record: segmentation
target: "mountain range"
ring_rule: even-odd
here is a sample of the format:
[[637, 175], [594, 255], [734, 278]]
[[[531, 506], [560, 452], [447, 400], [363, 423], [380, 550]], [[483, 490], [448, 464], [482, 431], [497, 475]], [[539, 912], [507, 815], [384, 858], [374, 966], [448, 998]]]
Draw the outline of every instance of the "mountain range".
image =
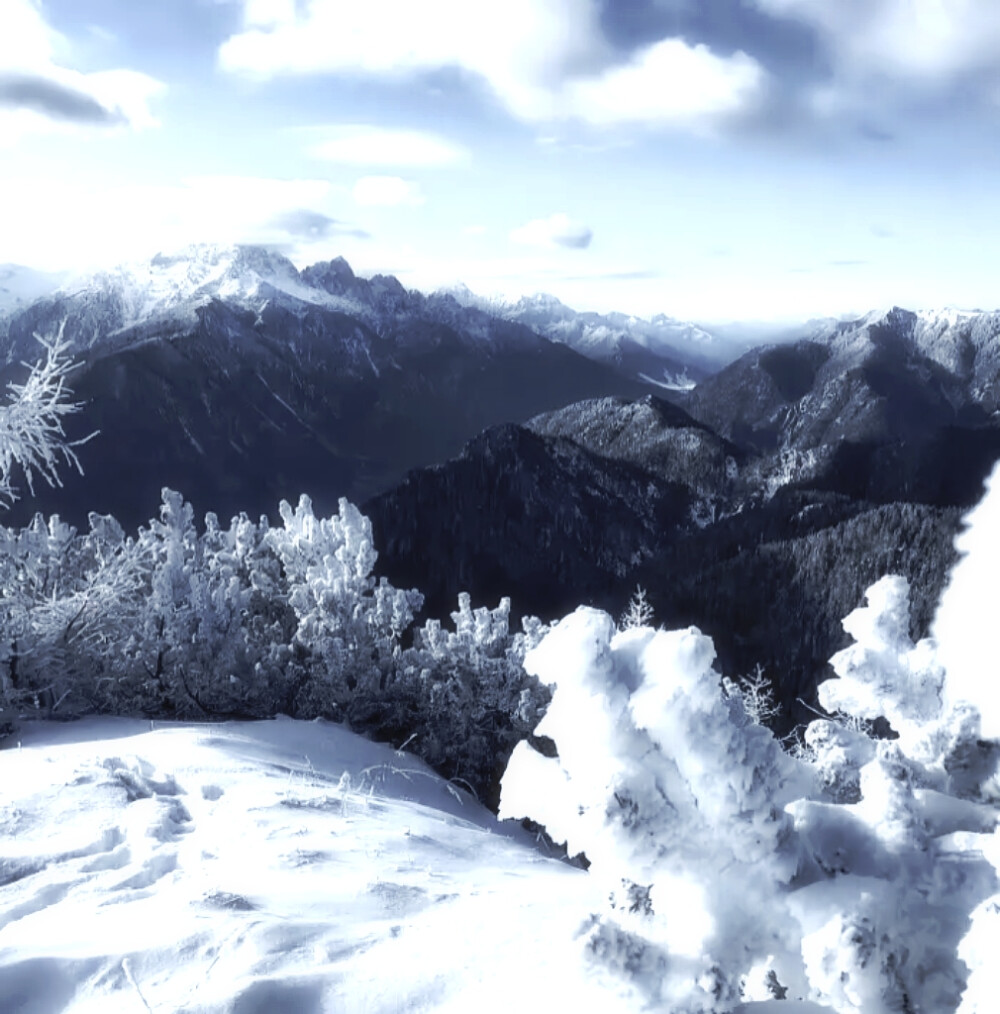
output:
[[[365, 505], [379, 535], [383, 569], [394, 582], [422, 574], [429, 610], [444, 610], [460, 589], [489, 600], [504, 588], [522, 610], [556, 618], [582, 602], [620, 613], [636, 584], [645, 587], [658, 619], [671, 628], [694, 623], [713, 636], [724, 671], [738, 675], [762, 664], [778, 684], [788, 723], [806, 718], [808, 699], [830, 656], [847, 642], [839, 621], [862, 601], [865, 588], [889, 571], [909, 578], [913, 592], [913, 634], [924, 636], [953, 555], [961, 511], [980, 499], [983, 480], [1000, 454], [1000, 424], [996, 407], [999, 314], [916, 313], [894, 308], [850, 322], [835, 322], [809, 339], [754, 349], [669, 402], [655, 396], [588, 400], [534, 417], [518, 429], [480, 435], [453, 461], [424, 470]], [[623, 487], [608, 481], [611, 463], [646, 474], [641, 494], [633, 471]], [[568, 462], [562, 445], [568, 440], [595, 457]], [[543, 580], [538, 549], [564, 579]]]
[[140, 525], [156, 509], [163, 484], [189, 492], [201, 511], [274, 513], [279, 501], [310, 490], [320, 510], [333, 510], [340, 495], [360, 500], [401, 480], [408, 469], [446, 459], [485, 426], [516, 420], [583, 398], [613, 393], [636, 396], [649, 388], [513, 322], [459, 304], [449, 296], [409, 292], [393, 277], [358, 278], [341, 258], [298, 271], [284, 256], [255, 247], [201, 247], [97, 275], [48, 295], [0, 319], [6, 380], [18, 375], [39, 350], [34, 335], [63, 333], [81, 364], [72, 386], [87, 407], [70, 436], [101, 430], [100, 454], [90, 455], [84, 474], [64, 490], [41, 489], [31, 503], [15, 508], [12, 519], [38, 508], [81, 524], [89, 510], [114, 513], [125, 525]]
[[496, 316], [522, 324], [553, 341], [561, 343], [588, 357], [608, 364], [620, 372], [667, 390], [686, 390], [741, 354], [749, 346], [741, 340], [725, 339], [695, 324], [659, 314], [649, 319], [618, 313], [577, 312], [553, 296], [541, 293], [511, 301], [478, 297], [462, 284], [442, 290], [464, 306], [475, 307]]
[[309, 492], [323, 514], [346, 495], [372, 518], [382, 572], [398, 586], [421, 588], [429, 615], [444, 615], [462, 590], [481, 603], [511, 595], [514, 615], [534, 613], [551, 620], [585, 601], [620, 613], [636, 583], [645, 586], [660, 621], [672, 626], [694, 622], [714, 637], [724, 671], [734, 675], [762, 664], [776, 677], [790, 722], [844, 638], [839, 620], [859, 603], [865, 587], [888, 570], [906, 575], [915, 587], [914, 634], [924, 632], [949, 562], [961, 509], [978, 500], [983, 478], [1000, 452], [1000, 313], [887, 309], [850, 321], [816, 321], [805, 336], [741, 351], [734, 342], [662, 315], [648, 322], [623, 315], [578, 314], [550, 296], [500, 304], [457, 288], [424, 296], [390, 276], [358, 277], [341, 257], [300, 270], [278, 253], [254, 247], [198, 247], [65, 285], [0, 314], [5, 380], [16, 379], [38, 352], [34, 334], [64, 333], [80, 363], [73, 390], [84, 405], [70, 437], [100, 429], [100, 438], [81, 450], [85, 472], [16, 505], [6, 520], [21, 524], [37, 509], [83, 525], [88, 511], [111, 513], [132, 529], [155, 513], [164, 484], [183, 491], [199, 512], [275, 514], [278, 501]]

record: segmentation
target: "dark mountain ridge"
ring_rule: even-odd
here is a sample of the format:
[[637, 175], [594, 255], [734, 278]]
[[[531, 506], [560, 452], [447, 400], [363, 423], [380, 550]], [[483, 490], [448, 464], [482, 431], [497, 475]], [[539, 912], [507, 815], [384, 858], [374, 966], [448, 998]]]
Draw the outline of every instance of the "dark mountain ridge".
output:
[[1000, 371], [998, 315], [914, 314], [899, 309], [827, 327], [806, 340], [754, 349], [684, 394], [637, 384], [518, 323], [441, 294], [423, 296], [382, 275], [360, 280], [341, 258], [299, 272], [280, 255], [245, 247], [159, 260], [38, 301], [0, 320], [10, 378], [36, 350], [32, 333], [63, 330], [81, 361], [74, 387], [85, 406], [69, 436], [102, 431], [82, 453], [86, 473], [17, 506], [6, 520], [19, 524], [37, 509], [83, 525], [88, 510], [114, 514], [127, 528], [143, 524], [157, 510], [161, 486], [179, 488], [200, 512], [274, 514], [277, 502], [309, 491], [320, 513], [330, 513], [341, 495], [363, 504], [378, 536], [379, 570], [400, 587], [421, 587], [429, 616], [447, 613], [461, 590], [483, 603], [511, 595], [515, 613], [554, 619], [584, 601], [620, 613], [637, 582], [647, 587], [660, 623], [699, 625], [715, 638], [724, 672], [734, 675], [768, 664], [789, 707], [821, 678], [827, 657], [844, 642], [840, 619], [860, 602], [865, 586], [890, 569], [912, 578], [917, 596], [914, 634], [922, 633], [949, 563], [960, 510], [979, 498], [983, 478], [1000, 452], [996, 381]]
[[[532, 418], [525, 426], [546, 439], [571, 440], [589, 453], [574, 472], [537, 459], [554, 453], [547, 442], [534, 446], [530, 465], [512, 453], [498, 468], [489, 433], [467, 446], [460, 459], [408, 477], [406, 484], [369, 502], [390, 577], [429, 573], [435, 608], [443, 608], [461, 589], [489, 599], [502, 590], [521, 609], [555, 619], [582, 601], [620, 613], [636, 583], [646, 587], [658, 620], [670, 628], [694, 623], [714, 637], [724, 672], [735, 676], [761, 662], [778, 681], [788, 722], [806, 716], [797, 698], [809, 700], [831, 654], [847, 643], [839, 621], [862, 601], [865, 588], [887, 572], [910, 578], [914, 601], [914, 637], [924, 636], [954, 553], [952, 543], [962, 512], [982, 495], [982, 483], [1000, 454], [1000, 423], [990, 407], [994, 393], [980, 384], [997, 350], [982, 343], [970, 368], [967, 357], [951, 355], [979, 325], [960, 318], [950, 334], [913, 314], [895, 310], [888, 315], [840, 327], [829, 337], [754, 350], [677, 400], [607, 398], [575, 404]], [[675, 512], [652, 532], [630, 499], [583, 517], [581, 525], [559, 524], [539, 504], [541, 484], [531, 486], [532, 511], [540, 520], [537, 538], [506, 541], [502, 566], [479, 567], [480, 554], [519, 506], [484, 495], [508, 473], [559, 473], [559, 497], [569, 500], [614, 462], [627, 464], [657, 483], [667, 483]], [[617, 537], [608, 544], [620, 555], [614, 564], [593, 525], [611, 528], [607, 514], [635, 531], [633, 544]], [[550, 560], [553, 571], [538, 594], [539, 559]], [[416, 548], [424, 538], [436, 546], [432, 554]], [[448, 561], [437, 572], [435, 557]]]
[[357, 279], [342, 259], [298, 273], [285, 259], [253, 248], [209, 255], [194, 263], [164, 258], [154, 284], [127, 274], [42, 300], [4, 320], [9, 379], [24, 371], [17, 363], [38, 354], [33, 333], [52, 334], [61, 329], [81, 363], [72, 385], [85, 410], [71, 421], [70, 438], [101, 430], [102, 437], [84, 455], [85, 475], [67, 477], [64, 489], [38, 489], [36, 498], [16, 506], [9, 519], [17, 524], [37, 509], [82, 525], [89, 510], [115, 514], [128, 528], [145, 522], [157, 508], [163, 484], [185, 491], [201, 512], [275, 514], [278, 502], [309, 491], [320, 511], [333, 511], [340, 495], [359, 501], [401, 480], [410, 468], [447, 459], [484, 426], [523, 419], [582, 397], [641, 394], [644, 388], [520, 325], [461, 307], [448, 297], [408, 293], [394, 278]]

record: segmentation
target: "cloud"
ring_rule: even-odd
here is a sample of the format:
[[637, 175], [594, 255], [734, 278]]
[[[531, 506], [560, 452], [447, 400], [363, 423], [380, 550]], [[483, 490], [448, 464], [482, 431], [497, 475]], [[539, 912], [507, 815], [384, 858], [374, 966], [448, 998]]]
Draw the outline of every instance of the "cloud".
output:
[[831, 50], [839, 76], [850, 79], [877, 77], [888, 79], [902, 77], [912, 83], [939, 84], [963, 75], [995, 67], [1000, 41], [1000, 6], [993, 0], [842, 0], [838, 2], [818, 2], [814, 0], [754, 0], [761, 9], [775, 16], [801, 21], [819, 31]]
[[335, 0], [312, 0], [304, 9], [280, 0], [243, 0], [243, 29], [225, 41], [219, 49], [219, 66], [228, 71], [265, 79], [278, 75], [334, 73], [399, 81], [445, 69], [457, 70], [483, 85], [515, 117], [528, 122], [578, 120], [601, 126], [624, 123], [691, 124], [694, 120], [738, 113], [758, 102], [766, 75], [755, 59], [740, 51], [721, 57], [702, 45], [690, 45], [681, 37], [665, 38], [624, 56], [602, 34], [598, 0], [425, 0], [421, 4], [384, 0], [348, 5]]
[[382, 128], [370, 125], [354, 124], [331, 126], [323, 129], [326, 138], [308, 147], [307, 154], [314, 158], [340, 164], [359, 166], [382, 167], [438, 168], [466, 165], [471, 159], [470, 151], [434, 133], [416, 130]]
[[294, 208], [279, 213], [272, 218], [268, 224], [297, 238], [316, 240], [337, 236], [347, 236], [357, 238], [369, 238], [371, 233], [350, 225], [325, 214], [305, 208]]
[[486, 234], [488, 230], [485, 225], [477, 224], [473, 224], [463, 227], [462, 234], [468, 236], [481, 236]]
[[633, 270], [618, 270], [600, 271], [583, 274], [568, 274], [560, 276], [558, 280], [570, 282], [605, 281], [631, 281], [655, 279], [663, 277], [663, 272], [651, 269], [637, 269]]
[[353, 198], [356, 203], [363, 206], [378, 206], [382, 207], [401, 206], [416, 206], [425, 203], [425, 199], [421, 193], [418, 185], [399, 177], [375, 175], [363, 177], [357, 181], [353, 189]]
[[541, 248], [562, 247], [574, 249], [583, 249], [589, 246], [593, 237], [592, 231], [587, 225], [571, 220], [565, 213], [557, 213], [546, 219], [533, 220], [511, 231], [509, 237], [513, 242], [523, 245]]
[[727, 58], [716, 56], [704, 45], [691, 46], [680, 39], [667, 39], [640, 50], [627, 64], [610, 68], [599, 76], [570, 82], [565, 88], [572, 114], [595, 124], [609, 124], [625, 122], [672, 123], [736, 114], [757, 106], [763, 97], [766, 75], [758, 63], [744, 53], [738, 52]]
[[3, 0], [0, 22], [0, 129], [4, 144], [10, 145], [26, 133], [85, 128], [110, 128], [128, 126], [138, 129], [158, 125], [149, 108], [149, 101], [164, 90], [164, 84], [149, 76], [129, 69], [114, 69], [83, 73], [64, 65], [58, 57], [71, 50], [70, 43], [50, 26], [37, 3], [32, 0]]
[[56, 119], [85, 123], [95, 123], [104, 124], [121, 122], [123, 118], [119, 112], [110, 110], [97, 101], [93, 96], [66, 86], [50, 79], [24, 74], [0, 74], [0, 106], [30, 109]]
[[52, 64], [56, 50], [64, 45], [64, 39], [45, 20], [37, 4], [31, 0], [5, 0], [0, 23], [0, 66], [8, 70], [28, 70], [32, 68]]
[[[0, 240], [0, 263], [7, 261], [52, 269], [102, 267], [199, 242], [278, 245], [297, 260], [329, 258], [332, 250], [341, 252], [373, 244], [364, 231], [338, 217], [338, 209], [349, 199], [347, 192], [325, 180], [235, 176], [193, 176], [171, 185], [140, 183], [125, 186], [73, 180], [58, 173], [51, 178], [19, 177], [5, 179], [5, 186], [20, 199], [5, 205]], [[45, 221], [60, 224], [56, 243], [51, 229], [39, 228], [38, 209], [45, 208]]]

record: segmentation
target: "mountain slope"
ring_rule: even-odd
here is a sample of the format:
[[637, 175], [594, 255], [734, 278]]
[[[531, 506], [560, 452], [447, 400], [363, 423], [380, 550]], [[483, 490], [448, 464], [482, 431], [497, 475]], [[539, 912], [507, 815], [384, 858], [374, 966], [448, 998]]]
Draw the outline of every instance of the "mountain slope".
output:
[[735, 496], [740, 463], [746, 460], [747, 454], [734, 444], [719, 437], [706, 425], [695, 420], [679, 407], [652, 394], [637, 402], [614, 397], [572, 404], [527, 420], [526, 427], [539, 435], [568, 438], [595, 454], [639, 466], [668, 481], [680, 483], [697, 495], [721, 498]]
[[895, 308], [889, 312], [838, 325], [811, 340], [753, 350], [708, 379], [683, 398], [685, 409], [720, 435], [783, 464], [784, 482], [801, 482], [882, 502], [900, 498], [943, 505], [971, 505], [981, 494], [981, 483], [1000, 451], [1000, 429], [996, 419], [997, 379], [1000, 375], [999, 327], [996, 315], [916, 314]]
[[86, 408], [72, 423], [71, 438], [99, 429], [102, 435], [83, 452], [84, 477], [67, 475], [65, 489], [45, 490], [10, 515], [17, 522], [29, 511], [57, 512], [78, 525], [90, 510], [113, 513], [128, 527], [145, 522], [157, 508], [163, 484], [182, 490], [199, 511], [274, 513], [279, 500], [310, 491], [320, 511], [331, 511], [341, 495], [359, 501], [400, 480], [409, 468], [446, 459], [483, 427], [527, 417], [584, 397], [639, 394], [644, 388], [520, 325], [461, 307], [451, 299], [406, 292], [394, 278], [357, 279], [341, 259], [299, 273], [284, 257], [254, 248], [199, 249], [185, 258], [157, 258], [144, 269], [132, 267], [42, 300], [1, 322], [7, 340], [8, 378], [19, 375], [19, 361], [34, 357], [34, 332], [52, 333], [62, 327], [82, 361], [73, 389]]
[[457, 458], [435, 467], [412, 471], [399, 486], [364, 503], [363, 511], [371, 519], [379, 554], [379, 568], [396, 586], [418, 585], [426, 596], [425, 609], [433, 617], [452, 607], [459, 591], [469, 591], [477, 602], [492, 602], [511, 594], [517, 612], [555, 617], [583, 602], [604, 605], [613, 601], [621, 585], [642, 561], [655, 557], [680, 528], [691, 525], [691, 492], [629, 463], [601, 458], [563, 437], [543, 437], [519, 426], [494, 427], [469, 442]]

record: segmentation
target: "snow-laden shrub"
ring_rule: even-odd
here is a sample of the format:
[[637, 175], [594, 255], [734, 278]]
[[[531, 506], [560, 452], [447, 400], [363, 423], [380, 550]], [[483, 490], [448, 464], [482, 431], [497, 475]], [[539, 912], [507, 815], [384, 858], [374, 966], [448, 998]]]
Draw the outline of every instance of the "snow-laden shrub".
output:
[[164, 488], [159, 519], [139, 531], [138, 548], [144, 562], [143, 600], [137, 622], [120, 655], [121, 673], [113, 692], [120, 700], [105, 699], [110, 710], [129, 708], [151, 713], [174, 713], [194, 717], [263, 717], [284, 709], [299, 671], [291, 644], [295, 623], [283, 589], [280, 563], [266, 545], [267, 519], [256, 525], [243, 514], [232, 519], [228, 528], [222, 528], [214, 514], [207, 514], [203, 533], [196, 529], [193, 508], [176, 492]]
[[90, 514], [90, 531], [82, 536], [54, 515], [48, 522], [38, 514], [26, 528], [15, 530], [0, 527], [0, 613], [4, 635], [0, 644], [0, 681], [6, 686], [9, 703], [16, 709], [45, 714], [94, 706], [100, 695], [99, 687], [112, 679], [117, 651], [134, 628], [138, 615], [143, 568], [137, 546], [111, 517]]
[[515, 744], [533, 730], [550, 696], [522, 665], [527, 652], [539, 643], [547, 627], [533, 617], [522, 618], [522, 632], [510, 631], [510, 599], [504, 598], [495, 609], [473, 608], [468, 593], [459, 594], [458, 610], [450, 614], [455, 629], [449, 632], [434, 618], [415, 630], [413, 644], [398, 657], [392, 680], [378, 696], [356, 697], [347, 713], [352, 725], [400, 742], [409, 737], [409, 747], [440, 772], [471, 788], [484, 802], [496, 806], [498, 780]]
[[452, 633], [432, 619], [414, 633], [412, 646], [402, 646], [422, 597], [417, 591], [401, 591], [371, 574], [376, 560], [368, 519], [345, 500], [331, 519], [316, 518], [307, 497], [295, 508], [281, 504], [282, 528], [237, 516], [224, 528], [210, 512], [199, 532], [192, 506], [178, 493], [164, 488], [159, 515], [132, 540], [113, 519], [91, 515], [91, 530], [83, 536], [54, 517], [47, 522], [39, 515], [21, 531], [0, 528], [0, 684], [8, 713], [64, 714], [84, 710], [207, 718], [323, 715], [348, 721], [359, 730], [410, 748], [444, 773], [495, 804], [500, 773], [515, 743], [534, 728], [548, 695], [523, 669], [524, 653], [538, 642], [545, 628], [536, 619], [524, 619], [522, 633], [509, 631], [510, 600], [493, 609], [473, 609], [467, 595], [460, 596]]
[[554, 739], [559, 757], [546, 758], [524, 742], [516, 747], [501, 784], [500, 816], [537, 820], [572, 853], [586, 853], [590, 875], [605, 884], [611, 908], [595, 916], [587, 937], [591, 955], [627, 973], [649, 1000], [673, 1011], [723, 1010], [739, 1000], [741, 981], [755, 965], [772, 961], [784, 982], [795, 981], [799, 942], [780, 901], [799, 864], [791, 822], [782, 807], [811, 790], [811, 774], [783, 751], [769, 731], [749, 719], [738, 696], [726, 696], [713, 664], [713, 642], [695, 629], [668, 632], [634, 628], [619, 632], [608, 615], [584, 607], [562, 621], [525, 659], [525, 668], [554, 689], [551, 704], [535, 732]]
[[[998, 758], [1000, 750], [1000, 668], [995, 647], [997, 574], [1000, 570], [1000, 465], [987, 480], [984, 498], [965, 518], [965, 526], [955, 542], [960, 554], [941, 599], [931, 630], [938, 645], [938, 656], [945, 669], [944, 700], [966, 716], [965, 735], [957, 738], [950, 752], [949, 772], [952, 782], [961, 784], [967, 794], [995, 801], [1000, 797]], [[978, 1014], [995, 1008], [1000, 994], [1000, 965], [995, 958], [1000, 931], [1000, 893], [993, 893], [973, 911], [970, 929], [959, 947], [959, 955], [969, 968], [968, 985], [959, 1008], [960, 1014]], [[1000, 875], [1000, 830], [988, 835], [969, 836], [965, 844], [969, 852], [981, 851]]]
[[309, 496], [303, 495], [294, 511], [284, 500], [279, 507], [284, 527], [268, 530], [264, 541], [281, 562], [288, 602], [298, 620], [293, 642], [309, 654], [309, 678], [298, 694], [296, 705], [298, 713], [341, 717], [355, 696], [375, 697], [385, 690], [398, 656], [400, 639], [424, 601], [420, 591], [395, 589], [384, 579], [377, 583], [372, 573], [376, 559], [370, 521], [345, 499], [340, 499], [338, 514], [328, 519], [316, 519]]
[[[788, 901], [802, 929], [802, 954], [812, 999], [821, 1000], [840, 1012], [955, 1011], [966, 988], [969, 969], [959, 956], [958, 945], [968, 928], [970, 912], [995, 890], [995, 875], [974, 846], [981, 833], [995, 826], [995, 809], [981, 801], [981, 774], [965, 761], [978, 752], [979, 715], [967, 700], [949, 703], [948, 678], [932, 639], [914, 644], [909, 635], [909, 593], [905, 579], [887, 576], [866, 591], [867, 605], [851, 613], [843, 623], [856, 642], [830, 660], [837, 676], [818, 687], [819, 702], [842, 720], [813, 722], [804, 735], [826, 789], [822, 799], [803, 799], [788, 806], [804, 851], [795, 892]], [[887, 720], [893, 739], [872, 740], [862, 729], [878, 717]]]

